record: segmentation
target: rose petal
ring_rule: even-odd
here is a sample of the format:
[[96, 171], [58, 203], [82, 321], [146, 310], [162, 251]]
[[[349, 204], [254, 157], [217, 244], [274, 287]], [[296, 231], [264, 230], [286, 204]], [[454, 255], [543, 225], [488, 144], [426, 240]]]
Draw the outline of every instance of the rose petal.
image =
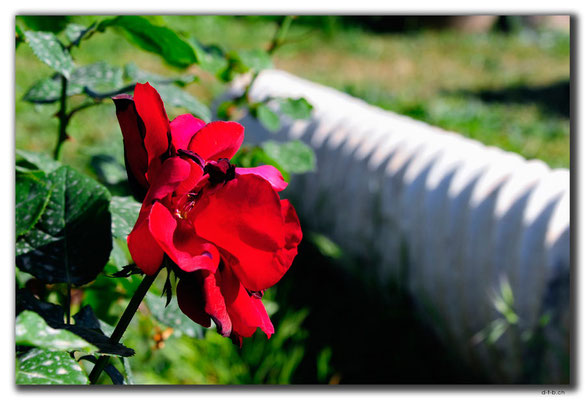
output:
[[254, 174], [263, 178], [269, 182], [272, 186], [275, 191], [282, 191], [287, 187], [288, 183], [284, 179], [281, 174], [279, 170], [272, 166], [268, 165], [261, 166], [250, 168], [236, 168], [236, 175]]
[[116, 108], [116, 115], [123, 135], [125, 162], [128, 178], [133, 191], [138, 199], [142, 200], [148, 188], [148, 183], [145, 176], [148, 166], [148, 156], [143, 142], [145, 133], [144, 125], [138, 114], [132, 97], [128, 95], [119, 95], [112, 98]]
[[189, 177], [191, 173], [191, 166], [189, 162], [178, 157], [172, 157], [164, 161], [164, 162], [153, 177], [151, 186], [144, 200], [143, 204], [151, 205], [155, 200], [161, 200], [176, 189], [179, 185]]
[[302, 232], [299, 220], [295, 210], [291, 203], [287, 200], [281, 200], [281, 210], [284, 222], [284, 226], [285, 244], [281, 252], [278, 253], [279, 263], [283, 265], [291, 265], [298, 252], [298, 246], [302, 239]]
[[188, 278], [181, 278], [177, 285], [176, 292], [178, 305], [182, 312], [195, 322], [207, 328], [211, 325], [210, 315], [205, 312], [205, 300], [203, 292], [202, 275], [199, 271], [192, 273]]
[[154, 274], [158, 269], [162, 263], [163, 251], [153, 237], [149, 227], [149, 220], [154, 202], [162, 200], [174, 191], [178, 185], [189, 175], [190, 169], [189, 163], [176, 157], [167, 160], [163, 163], [155, 180], [147, 193], [143, 203], [136, 223], [132, 231], [128, 236], [127, 241], [130, 253], [136, 265], [148, 275]]
[[184, 313], [195, 322], [205, 327], [210, 327], [210, 317], [214, 321], [220, 334], [227, 337], [232, 333], [232, 323], [227, 311], [223, 295], [216, 281], [216, 275], [205, 270], [193, 272], [187, 278], [181, 278], [177, 287], [177, 298], [179, 306]]
[[244, 127], [238, 123], [234, 122], [215, 121], [208, 124], [197, 132], [192, 138], [187, 149], [199, 154], [204, 160], [217, 160], [221, 158], [231, 159], [241, 146], [244, 138]]
[[150, 208], [140, 214], [138, 221], [131, 232], [128, 236], [127, 241], [128, 247], [133, 260], [136, 264], [146, 275], [153, 275], [158, 270], [162, 262], [164, 253], [156, 241], [152, 236], [149, 227], [149, 222]]
[[190, 167], [190, 172], [187, 178], [185, 178], [175, 190], [175, 193], [177, 196], [181, 196], [189, 192], [194, 189], [197, 184], [203, 176], [203, 168], [196, 163], [192, 160], [184, 160], [189, 163]]
[[160, 157], [168, 151], [171, 140], [169, 122], [162, 99], [156, 90], [148, 83], [143, 84], [137, 83], [134, 92], [134, 100], [136, 109], [142, 120], [145, 128], [144, 143], [148, 156], [148, 169], [147, 177], [151, 183], [153, 174], [150, 170], [157, 170], [161, 163]]
[[[192, 212], [194, 226], [197, 234], [231, 255], [229, 265], [243, 285], [249, 290], [260, 291], [272, 286], [286, 273], [292, 261], [289, 254], [291, 250], [286, 242], [288, 232], [296, 222], [284, 220], [280, 199], [269, 183], [262, 178], [253, 174], [247, 174], [230, 181], [210, 195], [201, 197]], [[296, 243], [289, 244], [296, 248]]]
[[149, 220], [149, 228], [152, 235], [164, 252], [184, 271], [189, 272], [201, 269], [209, 270], [215, 273], [220, 260], [218, 251], [215, 246], [203, 240], [196, 235], [194, 230], [188, 223], [176, 220], [165, 206], [158, 202], [153, 205]]
[[250, 296], [228, 267], [217, 275], [221, 275], [221, 279], [220, 286], [226, 302], [227, 311], [231, 320], [234, 332], [244, 337], [251, 337], [258, 327], [269, 337], [274, 333], [274, 328], [261, 300]]
[[191, 139], [195, 133], [199, 131], [205, 125], [204, 121], [196, 118], [190, 114], [183, 114], [178, 116], [170, 122], [170, 127], [172, 139], [172, 142], [176, 150], [181, 149], [187, 149]]
[[205, 312], [208, 313], [213, 320], [217, 327], [218, 333], [226, 337], [230, 336], [233, 329], [233, 325], [227, 310], [226, 304], [221, 290], [216, 281], [217, 274], [209, 273], [204, 280], [203, 284], [205, 299]]

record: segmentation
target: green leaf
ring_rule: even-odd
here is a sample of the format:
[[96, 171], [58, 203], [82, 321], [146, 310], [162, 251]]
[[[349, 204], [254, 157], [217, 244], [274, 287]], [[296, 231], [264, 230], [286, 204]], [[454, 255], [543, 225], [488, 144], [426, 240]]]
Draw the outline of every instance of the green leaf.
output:
[[82, 87], [88, 87], [93, 90], [102, 91], [118, 89], [123, 86], [123, 69], [119, 67], [110, 65], [105, 62], [97, 62], [95, 63], [79, 67], [74, 70], [71, 77], [70, 83]]
[[285, 181], [288, 181], [290, 177], [287, 171], [279, 165], [276, 161], [266, 154], [266, 152], [261, 147], [257, 146], [249, 147], [251, 146], [243, 146], [234, 156], [231, 161], [231, 162], [239, 167], [248, 168], [256, 167], [262, 165], [272, 165], [280, 171]]
[[140, 16], [131, 16], [127, 15], [105, 20], [99, 24], [98, 30], [102, 30], [108, 27], [113, 26], [123, 29], [126, 35], [131, 42], [144, 50], [154, 53], [160, 56], [169, 64], [177, 67], [184, 68], [189, 66], [197, 62], [196, 56], [191, 46], [183, 40], [172, 30], [166, 27], [154, 25], [147, 18]]
[[513, 291], [509, 282], [506, 278], [501, 281], [500, 287], [501, 295], [502, 299], [508, 306], [513, 307], [514, 303], [514, 300]]
[[94, 280], [104, 267], [107, 261], [112, 247], [111, 230], [111, 217], [108, 209], [110, 197], [109, 192], [98, 183], [67, 166], [62, 166], [48, 175], [47, 179], [52, 188], [49, 201], [35, 227], [17, 240], [16, 251], [16, 261], [19, 268], [48, 283], [58, 283], [65, 282], [76, 285], [84, 284]]
[[36, 31], [47, 31], [57, 33], [61, 31], [65, 28], [71, 17], [69, 16], [52, 16], [46, 15], [38, 16], [28, 15], [26, 16], [18, 16], [17, 19], [22, 21], [29, 28]]
[[265, 127], [272, 132], [277, 132], [280, 128], [280, 120], [278, 115], [273, 111], [265, 104], [261, 103], [255, 107], [255, 116], [261, 123]]
[[127, 385], [132, 385], [135, 383], [131, 367], [130, 362], [128, 358], [122, 358], [122, 362], [124, 369], [125, 376], [124, 383]]
[[41, 349], [33, 349], [17, 359], [16, 376], [16, 384], [21, 385], [85, 385], [89, 383], [87, 375], [76, 361], [66, 352]]
[[[119, 343], [115, 344], [111, 343], [108, 336], [102, 334], [105, 330], [100, 322], [101, 330], [93, 327], [88, 327], [86, 322], [81, 317], [79, 325], [77, 319], [75, 325], [69, 325], [64, 323], [63, 309], [58, 305], [41, 301], [34, 297], [30, 292], [21, 289], [17, 291], [16, 302], [17, 314], [21, 313], [27, 310], [35, 312], [42, 317], [49, 326], [55, 329], [65, 329], [80, 337], [98, 348], [97, 352], [101, 354], [112, 355], [127, 357], [135, 354], [134, 350]], [[77, 313], [74, 318], [79, 318]], [[104, 290], [100, 294], [103, 297]]]
[[35, 279], [33, 276], [25, 272], [21, 271], [17, 268], [15, 268], [15, 276], [18, 288], [23, 288], [29, 280], [34, 279]]
[[90, 32], [93, 33], [96, 26], [96, 21], [88, 27], [82, 25], [76, 24], [68, 24], [65, 30], [65, 34], [70, 42], [70, 46], [79, 46], [79, 44], [83, 38], [91, 36]]
[[295, 119], [306, 119], [311, 116], [312, 106], [306, 99], [301, 97], [297, 99], [290, 98], [280, 99], [280, 111], [285, 114]]
[[320, 253], [325, 256], [330, 257], [334, 259], [340, 259], [343, 254], [342, 249], [334, 242], [326, 236], [322, 234], [314, 232], [309, 232], [308, 239], [316, 246]]
[[127, 172], [123, 164], [120, 163], [116, 158], [109, 154], [95, 154], [91, 157], [90, 164], [98, 177], [99, 181], [107, 185], [116, 185], [122, 182], [127, 182]]
[[125, 240], [135, 225], [141, 206], [140, 202], [135, 201], [131, 196], [125, 197], [113, 196], [110, 203], [110, 211], [112, 215], [112, 233], [114, 237]]
[[[31, 86], [23, 97], [23, 100], [33, 103], [39, 103], [39, 104], [56, 102], [60, 99], [62, 85], [59, 77], [52, 77], [40, 80]], [[68, 84], [67, 93], [68, 96], [81, 93], [80, 88]]]
[[15, 26], [15, 45], [17, 49], [20, 44], [20, 43], [24, 42], [24, 33], [20, 26], [16, 25]]
[[69, 52], [64, 47], [54, 34], [49, 32], [40, 32], [26, 31], [25, 34], [26, 40], [32, 49], [35, 55], [43, 62], [57, 72], [69, 79], [74, 68], [73, 60]]
[[259, 71], [273, 67], [272, 61], [270, 55], [266, 51], [259, 49], [253, 49], [251, 50], [244, 50], [236, 52], [231, 52], [229, 55], [232, 60], [236, 65], [234, 69], [237, 72], [246, 72], [250, 70]]
[[96, 330], [101, 331], [100, 323], [98, 319], [95, 315], [90, 305], [86, 305], [79, 310], [73, 317], [76, 325]]
[[18, 237], [27, 233], [38, 221], [41, 215], [44, 211], [49, 201], [51, 192], [51, 188], [45, 180], [38, 178], [35, 174], [29, 173], [16, 173], [15, 193], [16, 197], [15, 202], [15, 220], [16, 236]]
[[160, 85], [155, 88], [159, 93], [165, 104], [169, 104], [176, 107], [182, 107], [187, 109], [192, 114], [208, 123], [211, 119], [211, 113], [208, 107], [192, 96], [188, 93], [173, 85]]
[[55, 329], [48, 325], [43, 318], [36, 313], [31, 311], [24, 311], [16, 317], [15, 332], [15, 341], [16, 345], [32, 346], [49, 350], [62, 351], [69, 351], [78, 350], [90, 353], [97, 351], [97, 348], [78, 336], [64, 329]]
[[199, 67], [215, 75], [217, 75], [224, 71], [228, 65], [228, 61], [225, 53], [220, 47], [215, 45], [205, 46], [193, 38], [190, 41], [197, 57]]
[[[116, 369], [114, 365], [110, 363], [105, 366], [103, 370], [110, 378], [114, 385], [123, 385], [125, 381], [123, 375]], [[79, 358], [79, 360], [83, 360], [88, 361], [94, 364], [96, 364], [98, 360], [95, 356], [91, 355], [86, 355]]]
[[54, 171], [59, 168], [61, 164], [48, 155], [43, 153], [27, 151], [18, 149], [14, 152], [28, 163], [32, 165], [38, 169], [48, 174]]
[[498, 319], [493, 321], [488, 330], [487, 341], [489, 344], [493, 344], [497, 342], [501, 336], [505, 333], [509, 326], [505, 320]]
[[154, 294], [149, 292], [145, 298], [146, 303], [152, 314], [159, 322], [169, 327], [171, 327], [177, 332], [193, 338], [203, 338], [203, 331], [202, 327], [191, 320], [182, 312], [178, 306], [177, 302], [174, 298], [166, 308], [165, 306], [166, 302], [165, 298], [160, 297]]
[[314, 151], [308, 146], [299, 140], [289, 141], [291, 142], [281, 143], [270, 141], [263, 142], [261, 146], [267, 154], [270, 157], [277, 161], [284, 169], [290, 173], [306, 173], [314, 170], [316, 166]]
[[16, 313], [17, 315], [26, 310], [32, 311], [38, 314], [53, 328], [58, 329], [64, 325], [64, 311], [61, 306], [51, 303], [42, 301], [37, 298], [27, 290], [22, 289], [17, 291], [16, 296]]
[[220, 103], [216, 111], [217, 116], [219, 120], [232, 120], [231, 116], [232, 116], [235, 110], [237, 110], [237, 107], [234, 101], [225, 101], [221, 103]]
[[[77, 68], [73, 71], [67, 85], [67, 96], [82, 94], [86, 87], [92, 91], [111, 91], [119, 89], [123, 86], [123, 73], [122, 68], [111, 66], [104, 62], [98, 62], [93, 64], [88, 65]], [[36, 82], [27, 92], [23, 98], [26, 101], [34, 103], [51, 103], [60, 100], [62, 86], [61, 79], [57, 76], [49, 78], [46, 78]]]
[[110, 256], [109, 264], [116, 268], [116, 271], [123, 267], [128, 265], [131, 261], [129, 259], [127, 247], [126, 238], [122, 239], [114, 237], [113, 242], [113, 247]]
[[72, 43], [78, 40], [81, 35], [85, 32], [87, 28], [84, 26], [79, 24], [71, 23], [73, 24], [68, 24], [65, 29], [65, 34], [68, 40]]
[[161, 84], [167, 84], [174, 83], [183, 86], [196, 81], [197, 77], [192, 74], [183, 74], [178, 76], [170, 77], [163, 76], [139, 69], [135, 63], [129, 63], [124, 66], [124, 74], [129, 80], [137, 82], [148, 82], [152, 84], [160, 83]]

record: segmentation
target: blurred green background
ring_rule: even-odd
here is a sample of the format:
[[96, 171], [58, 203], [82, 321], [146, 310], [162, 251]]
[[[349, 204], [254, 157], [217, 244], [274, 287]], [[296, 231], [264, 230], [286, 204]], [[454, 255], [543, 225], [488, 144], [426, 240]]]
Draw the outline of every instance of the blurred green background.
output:
[[[496, 17], [488, 27], [468, 27], [443, 18], [300, 16], [293, 21], [285, 43], [274, 55], [275, 66], [305, 78], [342, 90], [365, 101], [531, 158], [541, 159], [553, 167], [569, 167], [570, 122], [569, 118], [570, 38], [567, 26], [548, 26], [518, 17]], [[135, 383], [205, 383], [212, 384], [267, 383], [484, 383], [483, 376], [459, 363], [453, 351], [442, 346], [429, 327], [420, 321], [408, 294], [396, 282], [385, 288], [361, 273], [363, 260], [350, 259], [333, 243], [318, 233], [306, 232], [296, 261], [281, 282], [266, 293], [265, 302], [277, 331], [269, 341], [260, 333], [245, 341], [241, 350], [211, 330], [195, 330], [206, 338], [200, 341], [151, 319], [152, 307], [142, 307], [123, 340], [138, 352], [130, 361]], [[28, 46], [20, 45], [15, 55], [15, 148], [50, 153], [56, 142], [58, 104], [34, 105], [21, 100], [32, 83], [51, 74], [50, 68], [38, 61]], [[221, 46], [224, 50], [266, 48], [277, 28], [278, 16], [159, 16], [150, 18], [204, 44]], [[113, 105], [108, 102], [76, 113], [68, 130], [72, 138], [64, 147], [62, 161], [103, 181], [95, 166], [95, 155], [106, 153], [123, 161], [122, 141]], [[118, 67], [132, 61], [145, 70], [163, 75], [184, 73], [165, 64], [156, 55], [137, 50], [120, 35], [109, 31], [98, 33], [71, 54], [80, 65], [104, 60]], [[104, 321], [114, 325], [136, 283], [132, 278], [121, 282], [101, 276], [90, 290], [77, 291], [77, 306], [90, 303]], [[186, 89], [208, 104], [227, 87], [197, 67], [188, 70], [200, 80]], [[74, 16], [65, 21], [88, 25], [100, 17]], [[100, 286], [119, 294], [117, 299], [99, 299]], [[168, 107], [170, 118], [184, 111]], [[17, 17], [17, 24], [34, 24]]]

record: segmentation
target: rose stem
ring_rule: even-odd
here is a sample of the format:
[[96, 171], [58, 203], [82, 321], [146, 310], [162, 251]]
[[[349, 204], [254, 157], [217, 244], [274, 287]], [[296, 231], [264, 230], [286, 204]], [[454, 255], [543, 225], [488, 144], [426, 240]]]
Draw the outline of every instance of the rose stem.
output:
[[[156, 277], [162, 268], [159, 268], [155, 274], [151, 275], [146, 275], [140, 284], [130, 301], [114, 330], [109, 340], [110, 343], [117, 344], [124, 333], [142, 301]], [[109, 356], [102, 355], [98, 359], [89, 376], [90, 384], [95, 384], [109, 360]]]
[[67, 325], [70, 325], [71, 317], [71, 293], [72, 287], [70, 281], [69, 283], [68, 281], [66, 291], [67, 289], [66, 309], [66, 321]]

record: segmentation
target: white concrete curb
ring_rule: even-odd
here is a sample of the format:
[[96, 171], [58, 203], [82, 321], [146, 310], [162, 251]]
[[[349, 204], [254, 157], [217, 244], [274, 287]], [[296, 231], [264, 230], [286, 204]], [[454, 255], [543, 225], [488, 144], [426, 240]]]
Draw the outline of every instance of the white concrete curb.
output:
[[[269, 97], [305, 97], [315, 108], [309, 121], [295, 121], [281, 117], [282, 127], [278, 133], [270, 133], [249, 116], [244, 119], [247, 142], [299, 139], [313, 147], [317, 154], [317, 172], [294, 177], [287, 192], [295, 199], [300, 214], [352, 254], [365, 255], [373, 264], [363, 266], [383, 278], [396, 278], [407, 286], [441, 336], [472, 364], [480, 368], [496, 382], [532, 382], [551, 383], [565, 381], [569, 350], [570, 172], [565, 169], [552, 170], [540, 160], [528, 161], [516, 154], [500, 150], [406, 117], [382, 110], [337, 91], [276, 70], [267, 70], [260, 75], [250, 93], [255, 101]], [[502, 282], [509, 282], [514, 298], [513, 309], [519, 319], [493, 344], [477, 340], [496, 319], [505, 320], [493, 303], [502, 290]], [[537, 342], [539, 321], [546, 313], [550, 321], [543, 329], [544, 343]], [[405, 245], [409, 261], [401, 260], [401, 249]], [[242, 90], [239, 81], [233, 90]]]

